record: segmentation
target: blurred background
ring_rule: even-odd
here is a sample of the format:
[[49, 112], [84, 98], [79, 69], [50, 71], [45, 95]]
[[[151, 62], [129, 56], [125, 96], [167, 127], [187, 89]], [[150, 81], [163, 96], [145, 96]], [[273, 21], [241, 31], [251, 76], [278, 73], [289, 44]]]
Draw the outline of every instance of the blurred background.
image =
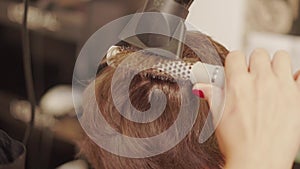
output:
[[[77, 55], [85, 41], [99, 28], [109, 22], [122, 16], [134, 13], [144, 4], [145, 0], [31, 0], [28, 16], [28, 26], [30, 30], [30, 40], [32, 59], [32, 64], [35, 90], [38, 103], [35, 127], [29, 141], [27, 152], [27, 161], [26, 165], [28, 169], [43, 168], [41, 169], [65, 168], [71, 165], [84, 167], [88, 166], [77, 154], [76, 141], [82, 137], [82, 131], [73, 108], [71, 92], [71, 86], [73, 70]], [[290, 52], [292, 56], [294, 69], [300, 69], [300, 7], [299, 0], [228, 0], [224, 1], [216, 0], [195, 0], [191, 7], [188, 22], [224, 45], [230, 50], [240, 49], [248, 53], [255, 48], [264, 47], [272, 53], [279, 49], [284, 49]], [[0, 126], [12, 138], [21, 141], [24, 136], [26, 125], [30, 118], [30, 105], [26, 100], [27, 96], [26, 91], [22, 59], [22, 50], [21, 27], [23, 12], [22, 0], [0, 0], [0, 49], [1, 53], [0, 70]], [[296, 163], [294, 168], [300, 168]], [[74, 161], [66, 165], [63, 164]]]

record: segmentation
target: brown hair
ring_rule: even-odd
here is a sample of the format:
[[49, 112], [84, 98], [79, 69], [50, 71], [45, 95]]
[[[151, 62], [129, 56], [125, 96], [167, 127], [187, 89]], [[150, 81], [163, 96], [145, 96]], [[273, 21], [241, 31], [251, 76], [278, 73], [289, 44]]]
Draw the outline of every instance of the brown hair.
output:
[[[81, 151], [86, 157], [95, 169], [161, 169], [188, 169], [201, 168], [214, 169], [220, 168], [224, 165], [224, 160], [217, 144], [216, 138], [213, 136], [201, 145], [198, 141], [200, 132], [203, 126], [209, 110], [208, 105], [206, 101], [200, 100], [200, 105], [196, 121], [192, 129], [189, 133], [180, 143], [170, 150], [162, 154], [152, 157], [141, 159], [137, 159], [121, 157], [108, 152], [97, 145], [87, 136], [81, 143]], [[154, 136], [169, 128], [176, 119], [180, 108], [181, 98], [179, 92], [179, 88], [177, 84], [169, 80], [163, 80], [155, 76], [151, 76], [155, 73], [148, 71], [142, 72], [136, 75], [131, 82], [129, 92], [130, 100], [132, 104], [138, 111], [147, 111], [151, 106], [149, 102], [150, 93], [157, 88], [165, 93], [167, 100], [167, 105], [162, 115], [154, 121], [146, 124], [136, 123], [128, 120], [119, 114], [114, 106], [110, 90], [112, 78], [114, 74], [115, 68], [108, 66], [100, 71], [95, 81], [95, 88], [97, 103], [103, 115], [110, 126], [120, 133], [132, 137], [142, 138]], [[209, 52], [215, 49], [219, 56], [210, 58], [206, 58], [205, 63], [216, 64], [224, 64], [224, 60], [228, 52], [224, 47], [210, 38], [198, 32], [188, 32], [186, 41], [188, 41], [202, 47], [198, 49], [191, 49], [185, 46], [182, 59], [193, 61], [200, 60], [196, 55], [194, 51], [203, 50], [199, 52]], [[184, 90], [190, 98], [195, 97], [192, 93], [192, 85], [188, 80], [184, 84]], [[130, 48], [115, 56], [121, 58], [126, 56], [132, 52]], [[117, 76], [118, 87], [122, 88], [122, 82], [127, 75]], [[211, 44], [203, 45], [205, 39]], [[137, 145], [132, 145], [133, 150]], [[138, 145], [140, 146], [148, 146], [146, 145]]]

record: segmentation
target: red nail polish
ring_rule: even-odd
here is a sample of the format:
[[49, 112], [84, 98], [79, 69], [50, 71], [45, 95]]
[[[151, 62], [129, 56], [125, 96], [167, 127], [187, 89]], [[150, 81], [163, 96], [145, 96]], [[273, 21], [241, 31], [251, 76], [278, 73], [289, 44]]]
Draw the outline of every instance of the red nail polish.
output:
[[199, 97], [201, 98], [205, 98], [205, 96], [203, 92], [204, 91], [198, 90], [193, 90], [193, 94], [194, 94]]

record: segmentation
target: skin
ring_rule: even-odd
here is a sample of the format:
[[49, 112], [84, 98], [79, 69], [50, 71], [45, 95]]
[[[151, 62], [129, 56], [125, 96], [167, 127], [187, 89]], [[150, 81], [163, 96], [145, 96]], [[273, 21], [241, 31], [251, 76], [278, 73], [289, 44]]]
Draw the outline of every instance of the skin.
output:
[[[292, 74], [291, 62], [289, 54], [284, 51], [278, 51], [274, 56], [272, 61], [269, 55], [264, 49], [257, 49], [251, 54], [249, 66], [247, 65], [245, 56], [242, 52], [236, 51], [232, 52], [227, 56], [225, 67], [226, 85], [224, 89], [217, 89], [221, 95], [225, 94], [226, 98], [224, 102], [225, 106], [223, 113], [223, 117], [217, 127], [216, 134], [222, 151], [226, 159], [225, 169], [271, 169], [285, 169], [292, 168], [293, 162], [298, 151], [300, 142], [300, 72]], [[202, 91], [205, 95], [205, 99], [210, 100], [212, 87], [204, 84], [196, 84], [193, 89]], [[213, 112], [219, 111], [216, 107], [211, 107]]]

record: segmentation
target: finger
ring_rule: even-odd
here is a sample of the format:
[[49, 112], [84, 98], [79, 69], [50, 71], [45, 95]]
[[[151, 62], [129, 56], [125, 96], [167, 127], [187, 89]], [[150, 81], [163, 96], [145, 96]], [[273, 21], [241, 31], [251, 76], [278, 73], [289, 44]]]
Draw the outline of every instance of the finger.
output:
[[193, 94], [199, 97], [208, 101], [210, 108], [214, 114], [218, 114], [218, 113], [222, 107], [221, 106], [223, 99], [223, 90], [220, 88], [216, 87], [212, 85], [200, 83], [198, 83], [194, 85], [193, 90]]
[[280, 50], [282, 51], [277, 51], [274, 56], [272, 63], [272, 67], [273, 71], [274, 72], [276, 76], [281, 77], [288, 78], [286, 77], [291, 77], [292, 73], [291, 59], [289, 55], [286, 51]]
[[252, 73], [256, 75], [266, 75], [272, 72], [271, 65], [271, 60], [269, 55], [267, 51], [263, 49], [257, 49], [253, 51], [250, 57], [250, 66], [249, 64], [250, 70], [251, 75]]
[[212, 130], [211, 121], [213, 121], [214, 125], [217, 125], [222, 117], [223, 111], [224, 102], [223, 93], [222, 89], [215, 87], [211, 85], [198, 83], [193, 88], [193, 93], [194, 93], [198, 96], [199, 91], [201, 91], [203, 93], [204, 99], [208, 100], [208, 101], [210, 108], [210, 112], [205, 122], [199, 137], [199, 142], [202, 143], [204, 142], [213, 134], [214, 130]]
[[300, 69], [294, 76], [295, 81], [300, 85]]
[[231, 76], [236, 76], [240, 74], [243, 74], [248, 73], [248, 67], [246, 62], [246, 58], [244, 54], [242, 52], [238, 51], [233, 51], [228, 54], [225, 61], [225, 72], [227, 79], [233, 77]]
[[193, 94], [201, 98], [206, 100], [210, 100], [212, 96], [212, 86], [208, 84], [198, 83], [194, 85], [193, 88]]

